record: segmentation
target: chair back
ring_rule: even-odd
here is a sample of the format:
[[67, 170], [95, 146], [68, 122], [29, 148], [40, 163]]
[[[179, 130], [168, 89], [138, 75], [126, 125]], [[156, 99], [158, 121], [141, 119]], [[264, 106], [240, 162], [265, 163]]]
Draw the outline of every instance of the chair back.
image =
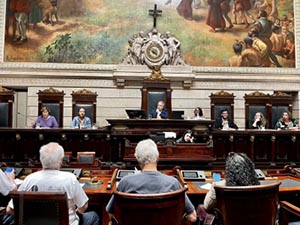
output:
[[69, 218], [68, 207], [67, 194], [60, 192], [41, 192], [19, 191], [14, 191], [9, 193], [12, 198], [14, 205], [15, 221], [15, 225], [69, 225]]
[[232, 186], [228, 187], [220, 186], [215, 185], [216, 196], [217, 200], [217, 207], [221, 210], [222, 214], [223, 225], [274, 225], [277, 211], [279, 186], [281, 182], [275, 182], [273, 183], [264, 185], [246, 186]]
[[183, 220], [183, 216], [185, 212], [185, 192], [188, 188], [184, 188], [173, 192], [154, 194], [138, 194], [118, 192], [114, 192], [114, 207], [115, 217], [119, 225], [181, 225]]

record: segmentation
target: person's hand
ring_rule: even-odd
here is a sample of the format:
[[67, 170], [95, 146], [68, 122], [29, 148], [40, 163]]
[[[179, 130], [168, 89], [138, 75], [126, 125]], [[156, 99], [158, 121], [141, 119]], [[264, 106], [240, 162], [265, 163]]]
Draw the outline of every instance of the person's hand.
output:
[[14, 168], [11, 172], [6, 174], [6, 175], [10, 181], [14, 183], [15, 175], [14, 170]]

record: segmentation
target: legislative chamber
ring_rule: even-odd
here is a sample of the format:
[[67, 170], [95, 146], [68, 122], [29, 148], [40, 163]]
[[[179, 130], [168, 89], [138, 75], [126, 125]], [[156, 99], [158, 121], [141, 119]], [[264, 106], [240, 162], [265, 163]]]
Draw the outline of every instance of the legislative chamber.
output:
[[[218, 175], [221, 180], [226, 180], [225, 163], [229, 152], [245, 153], [254, 164], [257, 177], [262, 187], [276, 185], [272, 202], [276, 201], [280, 207], [277, 218], [280, 225], [300, 222], [300, 131], [298, 122], [300, 118], [300, 52], [299, 48], [300, 0], [276, 1], [249, 1], [249, 10], [234, 11], [240, 8], [228, 3], [229, 17], [220, 12], [213, 12], [214, 8], [207, 0], [181, 1], [103, 1], [96, 2], [73, 0], [50, 1], [49, 9], [41, 2], [38, 8], [31, 6], [31, 11], [44, 10], [43, 18], [35, 22], [31, 16], [25, 21], [26, 29], [15, 19], [8, 0], [0, 9], [0, 166], [3, 171], [13, 167], [18, 185], [29, 175], [42, 169], [39, 152], [41, 147], [53, 141], [64, 147], [64, 155], [61, 170], [74, 174], [89, 198], [88, 211], [96, 211], [101, 219], [100, 224], [109, 224], [110, 219], [105, 207], [124, 176], [139, 173], [141, 168], [135, 156], [136, 145], [142, 140], [151, 139], [156, 143], [159, 154], [157, 169], [162, 173], [176, 178], [196, 209], [201, 204], [214, 181], [214, 175]], [[268, 18], [272, 23], [272, 45], [264, 44], [266, 53], [259, 53], [256, 44], [247, 45], [250, 33], [259, 26], [261, 19], [257, 13], [262, 10], [269, 14]], [[54, 127], [42, 127], [36, 120], [42, 116], [44, 107], [57, 123]], [[215, 127], [224, 110], [237, 128], [220, 129]], [[88, 126], [74, 125], [74, 119], [80, 115], [80, 109], [89, 119]], [[10, 196], [0, 196], [0, 223]], [[284, 114], [288, 115], [294, 127], [277, 126]], [[257, 112], [264, 117], [264, 126], [257, 128], [255, 120]], [[189, 131], [194, 137], [189, 143], [177, 141]], [[225, 27], [212, 24], [215, 16], [220, 14]], [[159, 102], [163, 105], [167, 116], [157, 112]], [[249, 210], [249, 214], [264, 214], [255, 210], [258, 206]], [[250, 51], [255, 55], [255, 63], [246, 53]], [[215, 224], [219, 224], [221, 215], [214, 212], [216, 217]], [[66, 199], [66, 195], [58, 195], [62, 201]], [[222, 205], [225, 219], [225, 199]], [[11, 196], [20, 197], [18, 193], [12, 192]], [[281, 49], [277, 49], [281, 42]]]

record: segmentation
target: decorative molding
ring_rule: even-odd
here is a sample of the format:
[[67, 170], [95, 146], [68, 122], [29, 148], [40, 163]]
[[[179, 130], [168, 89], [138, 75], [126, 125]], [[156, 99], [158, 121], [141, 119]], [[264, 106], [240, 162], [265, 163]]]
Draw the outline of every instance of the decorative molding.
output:
[[254, 91], [256, 92], [253, 92], [249, 94], [245, 94], [245, 97], [268, 97], [269, 95], [270, 94], [266, 94], [258, 91]]

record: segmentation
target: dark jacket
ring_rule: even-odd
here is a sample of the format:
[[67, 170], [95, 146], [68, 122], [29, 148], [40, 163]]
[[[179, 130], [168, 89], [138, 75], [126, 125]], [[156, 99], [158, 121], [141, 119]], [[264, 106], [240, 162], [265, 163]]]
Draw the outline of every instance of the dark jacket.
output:
[[[221, 118], [217, 119], [216, 120], [214, 126], [214, 127], [219, 129], [223, 129], [223, 125], [222, 124], [223, 122]], [[229, 128], [238, 129], [238, 126], [233, 122], [234, 121], [228, 118], [228, 124]]]

